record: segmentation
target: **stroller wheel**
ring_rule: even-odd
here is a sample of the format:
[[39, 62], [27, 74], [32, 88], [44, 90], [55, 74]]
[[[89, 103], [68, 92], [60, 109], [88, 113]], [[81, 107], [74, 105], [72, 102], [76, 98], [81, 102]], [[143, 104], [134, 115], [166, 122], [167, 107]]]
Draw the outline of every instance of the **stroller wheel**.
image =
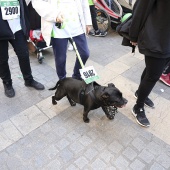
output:
[[99, 30], [101, 30], [103, 32], [108, 32], [108, 31], [110, 27], [111, 21], [110, 22], [110, 17], [104, 10], [100, 9], [96, 9], [96, 12], [97, 16], [96, 17], [97, 23]]
[[42, 64], [44, 58], [42, 54], [42, 52], [38, 52], [37, 54], [37, 58], [39, 63]]

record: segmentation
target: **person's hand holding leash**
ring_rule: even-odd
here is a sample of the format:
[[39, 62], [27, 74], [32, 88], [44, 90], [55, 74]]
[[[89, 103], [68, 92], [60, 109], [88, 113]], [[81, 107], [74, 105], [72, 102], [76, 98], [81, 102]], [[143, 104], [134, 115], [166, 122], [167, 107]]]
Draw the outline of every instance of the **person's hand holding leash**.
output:
[[62, 23], [64, 19], [64, 17], [63, 13], [60, 12], [57, 17], [56, 20], [57, 23]]
[[137, 42], [134, 42], [130, 41], [130, 42], [133, 46], [137, 46]]
[[88, 35], [91, 29], [91, 26], [90, 25], [86, 25], [86, 34]]

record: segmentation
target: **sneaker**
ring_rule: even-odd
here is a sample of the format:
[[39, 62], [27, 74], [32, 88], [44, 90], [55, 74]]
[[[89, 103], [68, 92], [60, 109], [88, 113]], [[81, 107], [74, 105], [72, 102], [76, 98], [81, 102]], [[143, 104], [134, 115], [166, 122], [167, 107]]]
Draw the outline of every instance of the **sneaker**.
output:
[[[149, 107], [154, 108], [154, 104], [151, 99], [150, 99], [147, 97], [144, 102], [145, 105]], [[136, 90], [134, 97], [137, 99], [138, 95]]]
[[134, 116], [135, 117], [138, 124], [144, 127], [149, 127], [150, 125], [150, 123], [145, 114], [145, 112], [144, 108], [137, 108], [136, 105], [135, 105], [132, 110], [132, 112]]
[[11, 84], [7, 82], [2, 84], [4, 85], [4, 92], [7, 97], [11, 98], [15, 96], [15, 92], [13, 88], [12, 84]]
[[25, 81], [25, 86], [30, 87], [32, 87], [36, 89], [37, 90], [44, 90], [45, 89], [44, 85], [43, 85], [40, 83], [34, 80], [30, 81]]
[[69, 51], [73, 51], [74, 49], [72, 44], [70, 43], [69, 42], [68, 49]]
[[170, 86], [170, 74], [162, 74], [160, 78], [161, 81], [168, 86]]
[[94, 32], [94, 36], [99, 37], [105, 37], [107, 34], [107, 32], [103, 32], [99, 30]]

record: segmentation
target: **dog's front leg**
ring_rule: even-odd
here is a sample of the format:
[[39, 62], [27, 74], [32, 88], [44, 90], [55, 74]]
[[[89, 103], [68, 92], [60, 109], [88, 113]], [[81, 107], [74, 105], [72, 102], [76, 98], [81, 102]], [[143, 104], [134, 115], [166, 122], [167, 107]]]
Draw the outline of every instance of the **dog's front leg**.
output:
[[83, 119], [85, 123], [89, 123], [90, 119], [88, 118], [88, 114], [90, 110], [84, 107]]

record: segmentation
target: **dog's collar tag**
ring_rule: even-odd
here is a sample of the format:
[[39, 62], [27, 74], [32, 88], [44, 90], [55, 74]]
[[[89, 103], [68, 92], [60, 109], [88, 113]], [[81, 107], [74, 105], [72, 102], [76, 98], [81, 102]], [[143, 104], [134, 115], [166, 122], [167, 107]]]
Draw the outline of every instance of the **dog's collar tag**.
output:
[[85, 82], [87, 84], [88, 84], [95, 81], [99, 79], [99, 76], [98, 76], [96, 71], [95, 70], [93, 66], [90, 66], [80, 69], [80, 73], [82, 78]]

